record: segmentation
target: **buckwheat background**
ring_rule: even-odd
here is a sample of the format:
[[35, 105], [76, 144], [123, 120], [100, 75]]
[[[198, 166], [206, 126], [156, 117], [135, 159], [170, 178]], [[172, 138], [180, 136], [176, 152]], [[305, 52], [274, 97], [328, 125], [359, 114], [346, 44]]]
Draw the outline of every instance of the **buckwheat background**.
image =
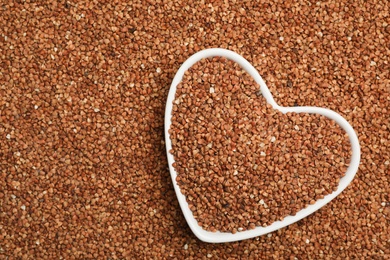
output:
[[[388, 1], [373, 0], [365, 1], [260, 1], [153, 1], [27, 1], [0, 1], [0, 256], [4, 259], [57, 259], [190, 258], [233, 259], [242, 258], [333, 259], [360, 258], [383, 259], [390, 256], [390, 91], [389, 62], [390, 22]], [[239, 242], [223, 244], [209, 244], [199, 241], [188, 228], [175, 197], [166, 160], [163, 127], [165, 101], [173, 76], [183, 61], [195, 52], [208, 47], [222, 47], [238, 52], [257, 68], [280, 105], [315, 105], [333, 109], [346, 118], [357, 131], [362, 149], [361, 165], [355, 179], [339, 197], [312, 215], [290, 226], [265, 236]]]

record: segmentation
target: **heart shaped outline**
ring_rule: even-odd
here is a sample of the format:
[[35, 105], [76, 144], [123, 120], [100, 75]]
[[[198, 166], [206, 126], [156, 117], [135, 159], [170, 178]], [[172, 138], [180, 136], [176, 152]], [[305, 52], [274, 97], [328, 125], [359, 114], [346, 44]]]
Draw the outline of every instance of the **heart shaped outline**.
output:
[[[218, 48], [212, 48], [199, 51], [187, 59], [181, 66], [177, 72], [171, 84], [167, 99], [165, 114], [165, 137], [167, 156], [170, 172], [174, 188], [181, 208], [187, 222], [193, 233], [202, 241], [212, 243], [220, 243], [237, 241], [251, 238], [263, 235], [287, 226], [296, 222], [313, 213], [318, 210], [340, 194], [349, 184], [353, 179], [358, 169], [360, 161], [360, 145], [356, 133], [350, 124], [339, 114], [331, 110], [323, 108], [306, 106], [300, 107], [284, 107], [280, 106], [275, 102], [271, 93], [259, 73], [245, 58], [234, 52], [226, 49]], [[295, 216], [287, 216], [281, 221], [277, 221], [266, 227], [257, 227], [254, 229], [235, 233], [215, 232], [207, 231], [198, 225], [197, 221], [193, 216], [185, 197], [181, 192], [176, 180], [177, 173], [172, 165], [175, 161], [173, 155], [169, 152], [172, 148], [170, 137], [168, 131], [171, 125], [173, 101], [175, 97], [176, 87], [180, 83], [185, 72], [197, 62], [204, 58], [214, 57], [215, 56], [220, 56], [231, 60], [237, 63], [248, 73], [249, 73], [260, 86], [260, 91], [270, 105], [283, 113], [292, 112], [301, 113], [303, 112], [323, 115], [333, 120], [343, 128], [348, 134], [352, 150], [352, 154], [350, 164], [344, 176], [340, 180], [337, 190], [303, 209], [297, 212]]]

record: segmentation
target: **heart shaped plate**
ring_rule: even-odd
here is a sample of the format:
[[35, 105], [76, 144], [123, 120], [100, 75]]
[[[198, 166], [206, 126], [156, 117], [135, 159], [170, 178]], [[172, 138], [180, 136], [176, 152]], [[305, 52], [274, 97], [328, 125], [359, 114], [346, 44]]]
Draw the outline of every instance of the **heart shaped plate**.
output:
[[[358, 169], [360, 161], [360, 145], [356, 133], [350, 124], [341, 116], [337, 113], [331, 110], [323, 108], [306, 106], [300, 107], [283, 107], [278, 105], [274, 100], [271, 93], [263, 80], [255, 68], [244, 58], [238, 54], [229, 50], [218, 48], [213, 48], [200, 51], [193, 55], [184, 62], [177, 72], [172, 82], [167, 99], [165, 114], [165, 137], [167, 156], [170, 172], [174, 188], [181, 208], [187, 222], [193, 233], [201, 240], [205, 242], [214, 243], [232, 242], [251, 238], [269, 233], [289, 225], [300, 220], [316, 211], [325, 205], [341, 193], [349, 184], [353, 179]], [[189, 207], [185, 197], [181, 192], [176, 180], [177, 173], [173, 167], [174, 159], [173, 155], [169, 152], [172, 148], [171, 140], [168, 131], [171, 125], [172, 109], [176, 91], [176, 87], [180, 83], [185, 72], [197, 62], [204, 58], [214, 57], [215, 56], [221, 56], [236, 62], [245, 70], [249, 73], [260, 86], [260, 91], [267, 101], [273, 108], [285, 113], [289, 112], [318, 114], [323, 115], [333, 120], [341, 126], [347, 133], [351, 144], [352, 154], [350, 164], [344, 176], [340, 180], [337, 190], [303, 209], [297, 212], [295, 216], [287, 216], [281, 221], [277, 221], [266, 227], [257, 227], [254, 229], [235, 233], [206, 231], [198, 224]]]

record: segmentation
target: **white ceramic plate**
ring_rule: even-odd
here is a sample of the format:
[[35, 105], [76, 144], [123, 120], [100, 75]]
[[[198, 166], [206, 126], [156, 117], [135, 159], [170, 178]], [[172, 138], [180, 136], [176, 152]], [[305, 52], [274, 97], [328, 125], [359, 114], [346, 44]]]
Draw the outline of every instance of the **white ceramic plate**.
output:
[[[360, 161], [360, 145], [356, 133], [349, 123], [341, 116], [332, 110], [316, 107], [282, 107], [276, 104], [267, 86], [257, 71], [246, 59], [234, 52], [225, 49], [216, 48], [203, 50], [193, 55], [184, 62], [173, 79], [167, 99], [165, 115], [165, 135], [167, 156], [173, 184], [180, 206], [187, 222], [194, 234], [201, 240], [206, 242], [215, 243], [229, 242], [247, 239], [266, 234], [287, 226], [313, 213], [325, 205], [341, 193], [353, 179], [357, 171]], [[290, 112], [294, 112], [298, 113], [303, 112], [323, 115], [333, 120], [341, 126], [348, 134], [352, 150], [352, 155], [350, 164], [345, 175], [340, 181], [337, 190], [321, 199], [301, 210], [294, 216], [287, 216], [282, 221], [278, 221], [266, 227], [257, 227], [252, 230], [238, 232], [235, 234], [224, 232], [213, 232], [207, 231], [200, 227], [189, 208], [185, 197], [181, 192], [176, 180], [177, 173], [173, 167], [174, 159], [173, 155], [168, 152], [172, 149], [171, 139], [168, 131], [171, 125], [172, 109], [172, 103], [175, 97], [176, 89], [177, 85], [181, 82], [184, 72], [201, 59], [220, 55], [236, 62], [253, 77], [255, 81], [259, 84], [262, 94], [273, 108], [285, 113]]]

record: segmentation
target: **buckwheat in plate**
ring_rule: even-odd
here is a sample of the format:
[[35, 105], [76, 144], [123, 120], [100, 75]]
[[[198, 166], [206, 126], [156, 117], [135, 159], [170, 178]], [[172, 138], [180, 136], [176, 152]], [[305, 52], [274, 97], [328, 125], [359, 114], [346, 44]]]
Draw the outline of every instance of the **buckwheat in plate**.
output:
[[167, 103], [166, 116], [166, 141], [171, 174], [178, 198], [186, 219], [194, 233], [202, 240], [209, 242], [224, 242], [244, 239], [264, 234], [293, 223], [317, 210], [339, 194], [353, 178], [358, 166], [360, 155], [358, 141], [352, 127], [338, 114], [327, 109], [311, 107], [281, 107], [276, 104], [266, 86], [256, 71], [245, 59], [233, 52], [221, 49], [209, 49], [196, 54], [184, 63], [177, 74], [172, 84]]

